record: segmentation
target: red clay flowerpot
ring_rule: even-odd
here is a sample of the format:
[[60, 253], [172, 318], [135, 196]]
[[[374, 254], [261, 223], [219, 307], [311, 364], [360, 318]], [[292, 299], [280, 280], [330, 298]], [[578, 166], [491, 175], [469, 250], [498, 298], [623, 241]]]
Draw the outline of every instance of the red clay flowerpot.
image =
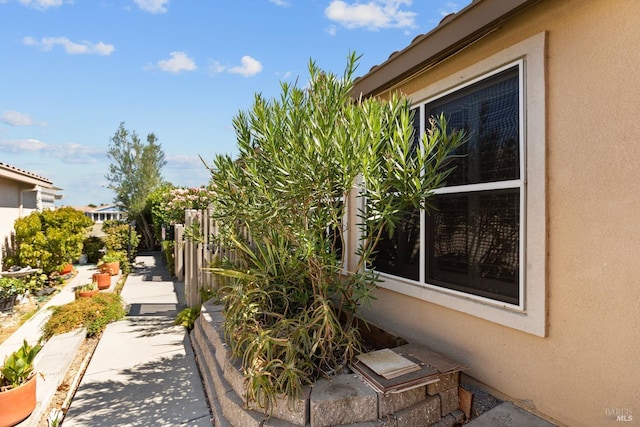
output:
[[64, 265], [60, 271], [60, 275], [65, 275], [71, 273], [73, 270], [73, 265], [70, 263], [68, 263]]
[[97, 289], [90, 291], [80, 291], [76, 292], [76, 299], [81, 298], [91, 298], [96, 295], [98, 294], [99, 290]]
[[92, 277], [93, 281], [96, 282], [99, 290], [103, 290], [108, 289], [111, 285], [111, 277], [109, 273], [108, 272], [106, 273], [94, 273]]
[[115, 261], [113, 262], [106, 262], [102, 264], [101, 263], [100, 269], [102, 272], [106, 272], [112, 275], [116, 275], [119, 274], [120, 268], [120, 263], [119, 261]]
[[9, 427], [17, 424], [29, 416], [35, 408], [36, 404], [36, 379], [37, 375], [33, 375], [27, 382], [15, 388], [6, 391], [0, 392], [0, 418], [0, 427]]

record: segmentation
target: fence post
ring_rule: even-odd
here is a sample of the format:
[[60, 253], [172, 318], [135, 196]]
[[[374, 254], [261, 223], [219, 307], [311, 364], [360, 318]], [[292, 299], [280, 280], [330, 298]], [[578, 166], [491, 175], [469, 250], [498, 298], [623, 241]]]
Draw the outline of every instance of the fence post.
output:
[[[187, 306], [193, 308], [200, 304], [198, 287], [199, 281], [198, 282], [199, 267], [198, 263], [199, 259], [198, 252], [198, 245], [189, 239], [185, 239], [185, 295]], [[189, 227], [199, 220], [201, 215], [198, 210], [185, 210], [185, 227]]]
[[184, 281], [185, 274], [184, 267], [185, 263], [184, 256], [184, 240], [183, 235], [184, 225], [180, 224], [176, 224], [174, 227], [174, 273], [178, 281]]

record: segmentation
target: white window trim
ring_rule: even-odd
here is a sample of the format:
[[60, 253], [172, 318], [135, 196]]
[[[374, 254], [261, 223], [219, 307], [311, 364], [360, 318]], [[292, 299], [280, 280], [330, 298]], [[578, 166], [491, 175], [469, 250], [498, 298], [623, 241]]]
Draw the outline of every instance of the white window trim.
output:
[[[490, 76], [497, 70], [520, 61], [522, 62], [520, 77], [523, 91], [521, 98], [523, 104], [521, 126], [525, 149], [521, 153], [521, 169], [524, 173], [521, 197], [525, 198], [521, 212], [521, 224], [524, 234], [521, 240], [521, 266], [520, 271], [521, 301], [520, 305], [509, 304], [436, 286], [424, 284], [424, 272], [421, 264], [420, 283], [381, 273], [382, 282], [378, 286], [400, 293], [542, 337], [546, 336], [546, 307], [547, 303], [546, 278], [546, 162], [545, 83], [545, 33], [540, 33], [505, 49], [463, 70], [409, 95], [415, 105], [423, 105], [430, 100], [443, 96], [449, 92]], [[425, 244], [421, 238], [421, 245]]]

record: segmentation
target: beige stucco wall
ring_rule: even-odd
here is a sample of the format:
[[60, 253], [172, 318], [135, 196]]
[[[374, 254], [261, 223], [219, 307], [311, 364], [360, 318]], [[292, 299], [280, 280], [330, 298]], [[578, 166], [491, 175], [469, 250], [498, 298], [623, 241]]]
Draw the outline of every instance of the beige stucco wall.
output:
[[375, 323], [410, 340], [427, 344], [469, 365], [469, 375], [556, 420], [571, 426], [594, 426], [621, 425], [606, 413], [613, 409], [631, 409], [633, 421], [623, 425], [640, 425], [640, 219], [640, 85], [640, 0], [556, 0], [542, 2], [506, 24], [502, 28], [453, 58], [402, 86], [402, 92], [410, 94], [509, 46], [541, 32], [547, 33], [546, 91], [547, 155], [547, 336], [543, 338], [384, 289], [377, 290], [377, 299], [364, 314]]
[[[2, 249], [5, 243], [5, 239], [9, 239], [13, 231], [13, 224], [19, 217], [28, 215], [36, 209], [36, 199], [35, 192], [29, 190], [33, 189], [33, 185], [12, 180], [0, 177], [0, 266], [2, 266]], [[20, 210], [21, 194], [22, 192], [22, 202], [23, 208]]]

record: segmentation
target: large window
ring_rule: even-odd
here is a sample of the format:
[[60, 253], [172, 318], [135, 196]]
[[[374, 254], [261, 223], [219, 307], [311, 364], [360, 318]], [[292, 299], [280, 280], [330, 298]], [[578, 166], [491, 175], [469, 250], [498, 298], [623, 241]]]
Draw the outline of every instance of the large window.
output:
[[374, 266], [379, 271], [396, 276], [519, 306], [520, 223], [522, 175], [520, 161], [520, 66], [516, 64], [484, 78], [480, 81], [424, 103], [414, 110], [414, 121], [417, 130], [424, 129], [430, 118], [442, 114], [447, 118], [449, 130], [465, 130], [469, 141], [458, 149], [453, 165], [455, 169], [448, 178], [445, 187], [437, 190], [434, 202], [434, 210], [421, 222], [420, 212], [406, 212], [393, 239], [385, 239], [379, 246], [379, 251]]
[[415, 128], [424, 133], [430, 117], [444, 113], [450, 129], [463, 129], [469, 137], [468, 143], [458, 150], [454, 170], [444, 186], [434, 192], [433, 204], [435, 209], [429, 212], [407, 212], [393, 237], [381, 243], [373, 267], [382, 274], [381, 287], [542, 336], [546, 335], [546, 249], [545, 142], [545, 82], [544, 59], [545, 35], [541, 33], [501, 51], [473, 65], [413, 93]]
[[446, 187], [438, 191], [434, 202], [435, 209], [428, 217], [424, 232], [426, 244], [425, 262], [427, 283], [512, 304], [519, 305], [520, 220], [522, 186], [520, 164], [520, 66], [516, 65], [425, 105], [425, 119], [442, 114], [447, 118], [450, 129], [465, 130], [470, 140], [458, 150], [453, 173], [447, 179]]

